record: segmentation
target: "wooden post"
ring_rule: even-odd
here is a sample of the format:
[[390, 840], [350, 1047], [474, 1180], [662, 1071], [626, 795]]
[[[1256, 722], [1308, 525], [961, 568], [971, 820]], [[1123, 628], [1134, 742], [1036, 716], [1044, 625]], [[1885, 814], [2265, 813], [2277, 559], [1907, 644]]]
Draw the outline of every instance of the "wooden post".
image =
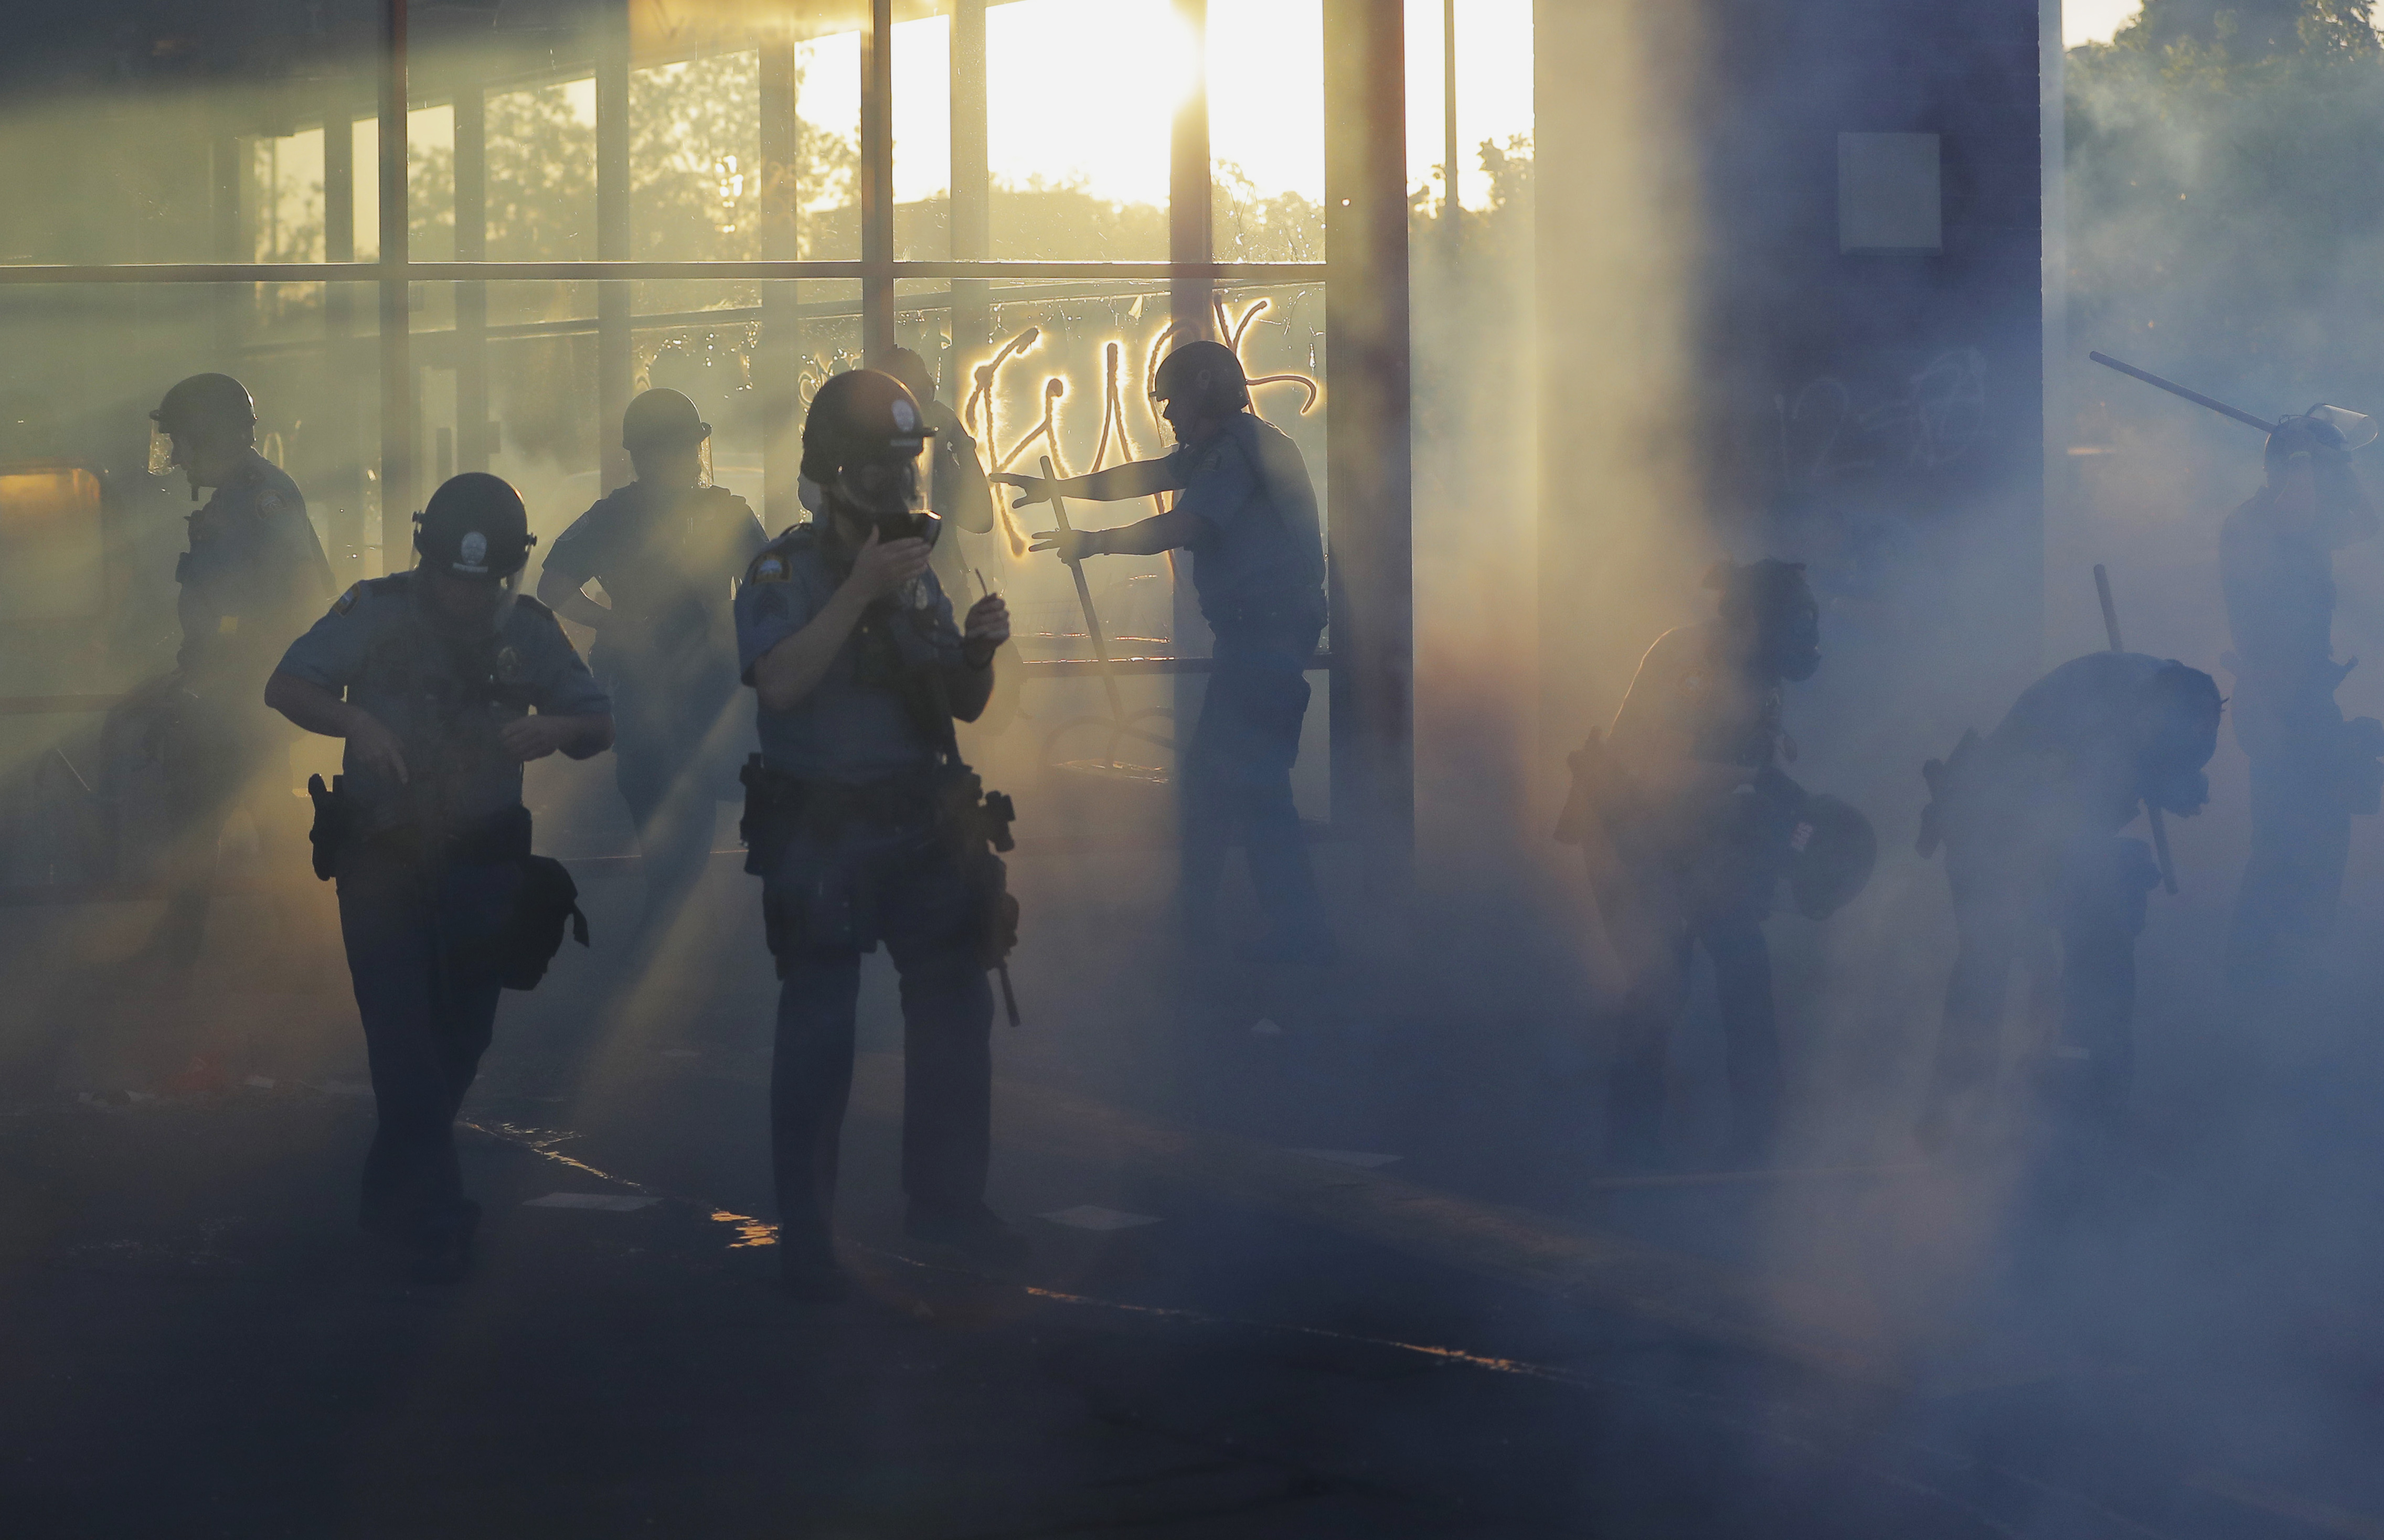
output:
[[1331, 560], [1331, 716], [1333, 821], [1356, 832], [1373, 851], [1381, 877], [1403, 876], [1412, 851], [1414, 811], [1410, 378], [1403, 26], [1401, 7], [1361, 0], [1323, 0], [1328, 282], [1326, 329], [1332, 394], [1327, 430], [1328, 540]]

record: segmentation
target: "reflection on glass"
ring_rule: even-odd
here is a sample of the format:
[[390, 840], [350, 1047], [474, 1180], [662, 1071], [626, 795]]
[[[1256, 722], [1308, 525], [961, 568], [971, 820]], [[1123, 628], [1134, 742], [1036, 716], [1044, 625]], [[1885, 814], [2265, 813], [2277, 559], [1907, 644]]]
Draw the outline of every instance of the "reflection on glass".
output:
[[894, 155], [892, 174], [895, 205], [895, 252], [898, 260], [942, 260], [952, 254], [949, 224], [952, 158], [950, 20], [936, 17], [895, 25], [892, 46]]
[[0, 465], [0, 625], [76, 618], [97, 619], [104, 606], [104, 535], [99, 479], [82, 466]]
[[1171, 137], [1174, 114], [1197, 71], [1193, 47], [1169, 0], [1017, 0], [989, 8], [987, 20], [988, 154], [991, 175], [991, 255], [998, 259], [1163, 260], [1166, 256]]
[[1211, 157], [1213, 248], [1224, 261], [1322, 261], [1324, 256], [1323, 186], [1324, 175], [1322, 0], [1209, 0], [1206, 61]]

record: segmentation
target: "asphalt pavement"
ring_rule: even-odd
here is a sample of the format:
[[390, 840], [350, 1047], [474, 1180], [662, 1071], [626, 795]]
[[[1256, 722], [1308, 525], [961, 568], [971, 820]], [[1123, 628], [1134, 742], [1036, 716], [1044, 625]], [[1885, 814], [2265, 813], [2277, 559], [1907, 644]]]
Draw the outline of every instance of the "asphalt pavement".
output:
[[[1026, 1025], [999, 1027], [995, 1204], [1032, 1236], [1032, 1261], [997, 1275], [900, 1236], [899, 1025], [882, 967], [869, 980], [838, 1223], [856, 1298], [823, 1308], [778, 1293], [765, 1158], [770, 975], [733, 861], [708, 878], [704, 907], [649, 957], [569, 952], [536, 995], [510, 995], [462, 1136], [467, 1184], [488, 1211], [474, 1274], [454, 1287], [406, 1284], [350, 1221], [372, 1106], [324, 888], [224, 900], [199, 970], [178, 980], [124, 964], [149, 914], [137, 903], [14, 911], [0, 923], [0, 1532], [12, 1535], [1539, 1536], [2384, 1535], [2374, 1325], [2356, 1309], [2292, 1314], [2337, 1372], [2283, 1382], [2229, 1290], [2148, 1322], [2123, 1297], [2146, 1258], [2071, 1251], [2017, 1283], [1996, 1172], [1949, 1170], [1895, 1144], [1760, 1171], [1606, 1172], [1591, 1156], [1586, 1072], [1525, 1021], [1570, 1005], [1460, 984], [1389, 930], [1326, 977], [1173, 963], [1149, 944], [1159, 906], [1096, 857], [1022, 861], [1034, 926], [1018, 971]], [[600, 939], [626, 929], [635, 880], [598, 872], [587, 888]]]

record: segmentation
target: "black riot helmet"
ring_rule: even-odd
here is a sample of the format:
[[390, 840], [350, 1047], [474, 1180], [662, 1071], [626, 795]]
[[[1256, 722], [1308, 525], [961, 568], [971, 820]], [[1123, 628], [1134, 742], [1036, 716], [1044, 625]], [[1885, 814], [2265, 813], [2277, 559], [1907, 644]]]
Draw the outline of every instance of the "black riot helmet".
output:
[[170, 435], [210, 434], [235, 436], [252, 433], [257, 419], [253, 399], [241, 381], [221, 373], [204, 373], [186, 378], [168, 390], [157, 409], [149, 414], [160, 432]]
[[1798, 913], [1813, 920], [1827, 919], [1863, 891], [1872, 875], [1877, 856], [1877, 838], [1871, 824], [1860, 811], [1838, 798], [1825, 794], [1808, 796], [1790, 836], [1789, 886]]
[[1811, 677], [1819, 665], [1819, 611], [1802, 564], [1767, 557], [1744, 565], [1725, 559], [1708, 571], [1705, 585], [1720, 592], [1720, 615], [1732, 630], [1744, 636], [1751, 646], [1753, 661], [1779, 677], [1797, 682]]
[[665, 451], [688, 447], [709, 438], [713, 428], [702, 420], [693, 402], [680, 391], [658, 387], [640, 393], [629, 404], [623, 419], [622, 444], [633, 456], [657, 450]]
[[515, 577], [525, 565], [535, 538], [528, 531], [525, 503], [516, 490], [503, 478], [485, 472], [468, 472], [453, 477], [440, 487], [416, 518], [415, 544], [422, 565], [460, 578], [499, 583]]
[[937, 393], [935, 379], [923, 356], [910, 348], [896, 348], [886, 355], [884, 371], [899, 380], [922, 407], [934, 401]]
[[865, 523], [875, 523], [881, 539], [934, 539], [940, 521], [929, 510], [929, 468], [924, 450], [934, 429], [926, 424], [916, 398], [899, 379], [879, 370], [859, 369], [834, 376], [819, 388], [809, 408], [802, 433], [801, 474]]
[[1177, 346], [1158, 366], [1149, 394], [1158, 401], [1191, 400], [1209, 411], [1222, 415], [1245, 409], [1251, 404], [1248, 382], [1240, 361], [1232, 349], [1213, 341], [1195, 340]]

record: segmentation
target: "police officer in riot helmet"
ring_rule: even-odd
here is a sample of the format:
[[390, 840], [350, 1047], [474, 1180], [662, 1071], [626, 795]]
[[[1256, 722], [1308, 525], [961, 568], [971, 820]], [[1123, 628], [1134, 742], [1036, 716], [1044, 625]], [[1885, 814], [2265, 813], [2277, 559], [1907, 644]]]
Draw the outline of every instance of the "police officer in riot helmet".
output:
[[931, 430], [913, 396], [890, 375], [862, 369], [831, 378], [814, 396], [803, 428], [802, 473], [814, 517], [771, 542], [753, 563], [735, 601], [742, 675], [757, 692], [763, 755], [748, 771], [748, 869], [763, 876], [765, 925], [782, 985], [776, 1028], [772, 1130], [784, 1282], [801, 1298], [834, 1298], [844, 1286], [833, 1255], [831, 1216], [839, 1130], [851, 1082], [860, 956], [884, 941], [900, 978], [907, 1058], [902, 1172], [909, 1234], [993, 1262], [1017, 1258], [1024, 1243], [985, 1206], [991, 1092], [989, 942], [1006, 899], [979, 814], [992, 802], [958, 756], [951, 724], [981, 713], [991, 690], [993, 653], [1010, 634], [1007, 609], [996, 594], [979, 599], [961, 624], [929, 565], [937, 519], [926, 507], [921, 469]]
[[2384, 781], [2384, 728], [2373, 717], [2346, 721], [2333, 696], [2352, 665], [2332, 660], [2331, 628], [2336, 601], [2331, 553], [2377, 534], [2378, 518], [2352, 463], [2344, 421], [2373, 436], [2365, 418], [2321, 406], [2278, 424], [2266, 441], [2265, 487], [2226, 519], [2220, 540], [2221, 576], [2234, 647], [2223, 661], [2235, 674], [2233, 733], [2249, 760], [2253, 829], [2251, 852], [2238, 890], [2225, 953], [2230, 980], [2241, 988], [2266, 991], [2285, 982], [2299, 953], [2328, 930], [2341, 896], [2353, 813], [2376, 813]]
[[2015, 960], [2050, 970], [2057, 936], [2061, 1027], [2051, 1051], [2030, 1068], [2052, 1132], [2103, 1142], [2119, 1132], [2133, 1075], [2134, 941], [2144, 926], [2148, 894], [2160, 876], [2148, 844], [2120, 833], [2146, 806], [2187, 817], [2204, 807], [2223, 702], [2212, 677], [2173, 660], [2107, 651], [2065, 663], [2030, 687], [1990, 735], [1966, 734], [1950, 757], [1923, 770], [1932, 793], [1919, 840], [1924, 857], [1943, 842], [1959, 938], [1920, 1135], [1925, 1145], [1965, 1144], [1996, 1128], [2000, 1030], [2009, 975]]
[[545, 605], [515, 591], [531, 544], [524, 505], [513, 487], [492, 475], [467, 472], [444, 483], [417, 517], [415, 568], [355, 584], [286, 652], [266, 689], [265, 702], [304, 730], [346, 739], [342, 776], [327, 794], [317, 778], [316, 872], [337, 882], [343, 941], [366, 1040], [379, 1118], [363, 1180], [361, 1223], [402, 1250], [419, 1276], [441, 1281], [461, 1275], [480, 1211], [463, 1194], [452, 1124], [490, 1039], [501, 987], [528, 987], [518, 975], [525, 926], [571, 896], [550, 891], [560, 865], [530, 855], [530, 816], [522, 802], [522, 765], [558, 751], [583, 760], [609, 747], [614, 731], [608, 701]]
[[937, 397], [935, 380], [924, 358], [913, 349], [896, 348], [888, 354], [884, 370], [901, 382], [917, 402], [932, 435], [931, 507], [942, 519], [941, 532], [931, 552], [931, 565], [948, 592], [964, 592], [970, 566], [962, 533], [975, 537], [992, 532], [996, 515], [992, 493], [974, 439], [968, 434], [957, 413]]
[[[745, 501], [711, 482], [705, 451], [712, 431], [687, 395], [656, 388], [638, 395], [624, 416], [623, 441], [637, 473], [635, 481], [598, 502], [560, 535], [546, 554], [537, 592], [560, 616], [597, 631], [590, 664], [612, 698], [617, 725], [615, 779], [637, 828], [645, 883], [644, 925], [665, 925], [702, 875], [713, 845], [716, 802], [733, 793], [735, 768], [752, 739], [751, 706], [740, 700], [731, 600], [735, 585], [768, 537]], [[587, 593], [590, 582], [602, 584], [605, 602]]]
[[1782, 1073], [1769, 946], [1762, 927], [1784, 877], [1806, 915], [1822, 919], [1861, 890], [1876, 853], [1868, 820], [1842, 801], [1807, 794], [1780, 768], [1796, 754], [1782, 720], [1782, 684], [1811, 678], [1820, 663], [1819, 609], [1800, 564], [1767, 558], [1749, 564], [1718, 563], [1707, 582], [1720, 594], [1717, 619], [1667, 632], [1646, 652], [1610, 728], [1574, 755], [1575, 788], [1558, 837], [1583, 846], [1604, 930], [1624, 969], [1624, 994], [1608, 1012], [1616, 1056], [1608, 1084], [1608, 1141], [1616, 1160], [1644, 1165], [1661, 1158], [1667, 1044], [1686, 1001], [1693, 947], [1703, 946], [1713, 967], [1727, 1056], [1733, 1156], [1757, 1162], [1770, 1154], [1778, 1124]]
[[203, 938], [217, 841], [226, 815], [249, 793], [261, 835], [270, 836], [286, 808], [287, 731], [258, 705], [259, 692], [279, 652], [329, 597], [330, 571], [295, 482], [255, 449], [256, 414], [247, 389], [228, 375], [201, 373], [174, 385], [153, 413], [153, 471], [181, 470], [194, 501], [203, 488], [214, 494], [189, 517], [189, 547], [176, 567], [182, 639], [163, 722], [168, 776], [178, 828], [168, 858], [169, 902], [151, 953], [179, 965], [191, 962]]
[[1211, 935], [1225, 849], [1238, 825], [1269, 932], [1250, 952], [1261, 961], [1326, 964], [1338, 950], [1322, 912], [1289, 784], [1310, 689], [1303, 675], [1327, 619], [1322, 544], [1315, 494], [1298, 449], [1288, 437], [1254, 414], [1244, 371], [1233, 351], [1215, 342], [1195, 341], [1177, 347], [1161, 363], [1151, 390], [1178, 441], [1168, 455], [1054, 482], [1006, 473], [992, 479], [1023, 490], [1018, 507], [1056, 495], [1108, 501], [1177, 492], [1169, 511], [1118, 529], [1045, 532], [1033, 545], [1072, 563], [1097, 554], [1148, 554], [1187, 548], [1202, 612], [1215, 636], [1214, 662], [1200, 716], [1182, 754], [1182, 909], [1186, 930], [1196, 941]]

